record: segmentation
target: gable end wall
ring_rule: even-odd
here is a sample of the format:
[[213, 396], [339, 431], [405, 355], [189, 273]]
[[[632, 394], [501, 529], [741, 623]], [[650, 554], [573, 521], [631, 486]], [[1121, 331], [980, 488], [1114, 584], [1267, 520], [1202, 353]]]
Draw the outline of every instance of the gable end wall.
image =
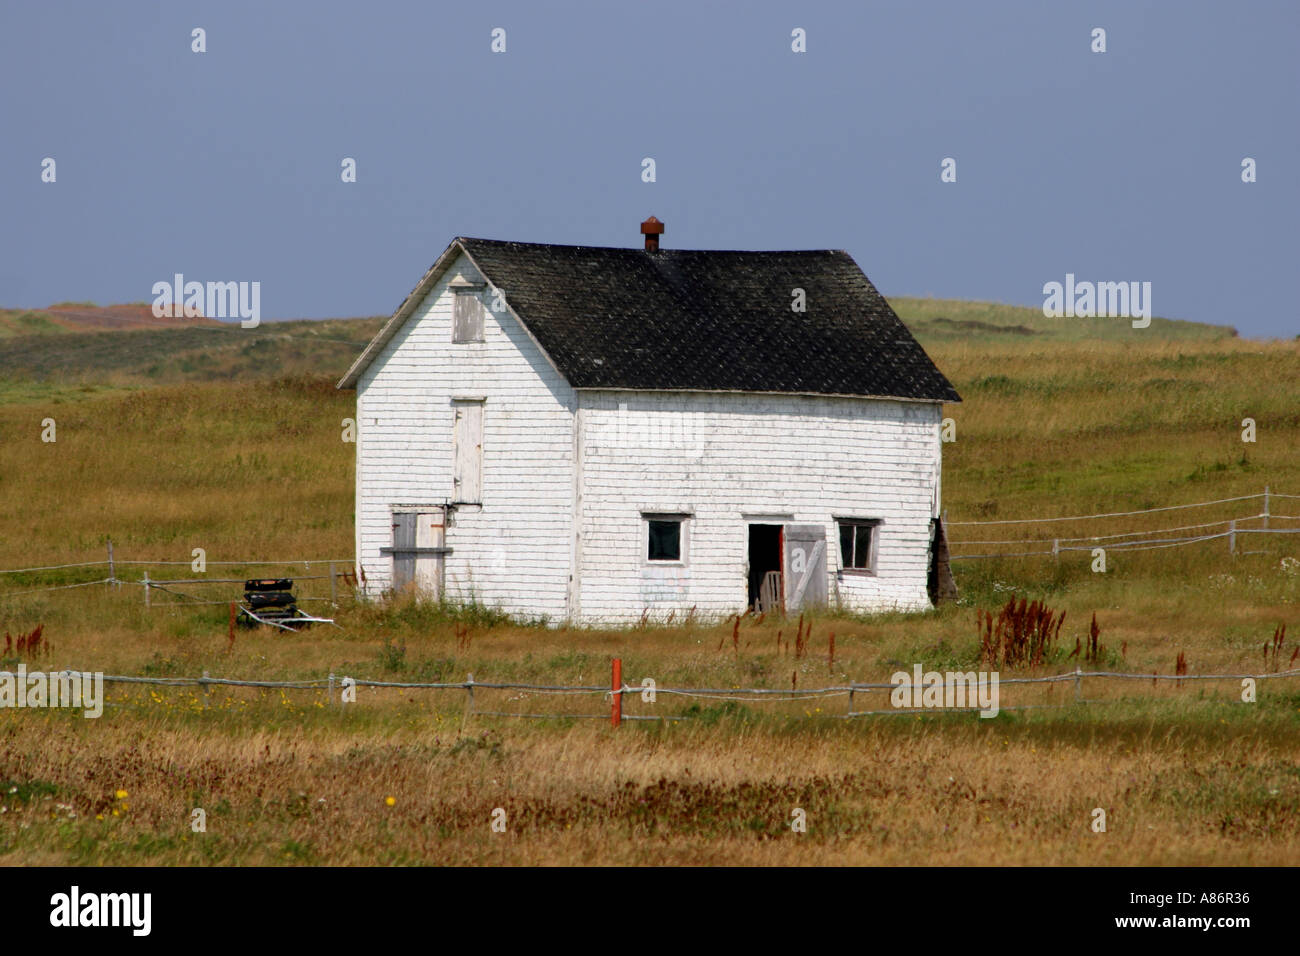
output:
[[485, 307], [483, 343], [452, 344], [453, 294], [447, 286], [458, 276], [472, 284], [486, 281], [462, 254], [451, 266], [360, 377], [357, 384], [357, 555], [367, 579], [367, 594], [378, 595], [391, 586], [392, 560], [379, 550], [392, 544], [391, 510], [394, 505], [443, 503], [453, 497], [453, 398], [484, 397], [482, 507], [462, 506], [454, 511], [447, 530], [446, 593], [452, 600], [473, 598], [523, 616], [563, 619], [567, 613], [572, 536], [574, 394], [510, 312], [493, 313], [491, 289], [480, 295]]

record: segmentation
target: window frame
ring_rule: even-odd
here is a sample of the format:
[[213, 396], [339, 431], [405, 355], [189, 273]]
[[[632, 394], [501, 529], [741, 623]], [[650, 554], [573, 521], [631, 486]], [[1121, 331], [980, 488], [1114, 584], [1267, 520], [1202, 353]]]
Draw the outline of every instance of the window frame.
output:
[[[862, 576], [878, 576], [878, 562], [880, 530], [884, 523], [882, 519], [853, 517], [837, 517], [835, 519], [837, 542], [841, 573]], [[859, 530], [864, 528], [869, 529], [869, 543], [867, 548], [866, 565], [862, 567], [854, 567], [854, 559], [858, 556]], [[852, 553], [848, 562], [845, 562], [843, 534], [845, 528], [853, 528]]]
[[[679, 512], [641, 512], [642, 529], [640, 539], [641, 565], [647, 567], [656, 567], [671, 566], [683, 567], [688, 565], [689, 553], [690, 525], [692, 515]], [[675, 559], [657, 558], [650, 558], [650, 532], [651, 522], [672, 522], [678, 524], [678, 545], [679, 557]]]

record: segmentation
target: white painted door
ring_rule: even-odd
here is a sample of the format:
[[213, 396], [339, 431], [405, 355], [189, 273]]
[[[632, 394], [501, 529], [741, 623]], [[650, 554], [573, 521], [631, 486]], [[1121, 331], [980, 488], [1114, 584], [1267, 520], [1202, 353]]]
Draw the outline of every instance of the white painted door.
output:
[[482, 503], [482, 465], [483, 401], [454, 402], [454, 436], [453, 502], [461, 503]]

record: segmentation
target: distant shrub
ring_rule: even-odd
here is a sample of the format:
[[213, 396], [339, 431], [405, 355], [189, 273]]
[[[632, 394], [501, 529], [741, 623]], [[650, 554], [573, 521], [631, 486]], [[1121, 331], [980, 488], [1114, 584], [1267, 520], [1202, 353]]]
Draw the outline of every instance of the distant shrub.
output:
[[1011, 395], [1021, 393], [1024, 389], [1021, 384], [1004, 375], [983, 376], [972, 381], [969, 386], [971, 389], [991, 392], [1003, 395]]

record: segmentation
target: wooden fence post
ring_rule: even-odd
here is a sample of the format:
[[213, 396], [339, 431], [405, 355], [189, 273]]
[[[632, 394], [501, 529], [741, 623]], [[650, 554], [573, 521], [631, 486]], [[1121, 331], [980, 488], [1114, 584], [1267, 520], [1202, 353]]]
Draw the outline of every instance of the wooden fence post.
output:
[[335, 566], [335, 562], [331, 561], [329, 564], [330, 590], [330, 599], [332, 607], [337, 607], [336, 583]]
[[115, 565], [113, 546], [111, 539], [107, 540], [107, 550], [109, 569], [110, 574], [109, 581], [110, 586], [116, 584]]
[[612, 726], [616, 728], [620, 726], [622, 717], [622, 681], [621, 658], [612, 658], [612, 688], [611, 721]]
[[848, 693], [848, 716], [853, 716], [854, 700], [854, 683], [850, 681]]
[[146, 608], [150, 608], [151, 604], [149, 576], [147, 570], [144, 571], [143, 581], [144, 603]]

